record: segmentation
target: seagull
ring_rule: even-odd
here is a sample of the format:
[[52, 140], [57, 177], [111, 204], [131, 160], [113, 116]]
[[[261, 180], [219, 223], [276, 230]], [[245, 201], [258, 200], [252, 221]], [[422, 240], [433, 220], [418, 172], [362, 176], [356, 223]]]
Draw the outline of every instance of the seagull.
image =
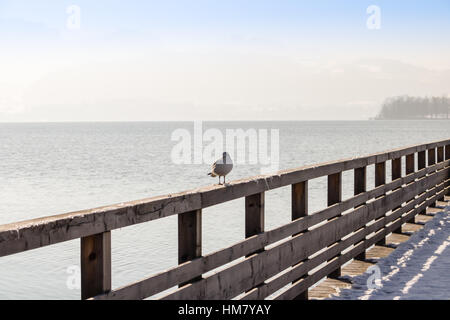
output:
[[207, 174], [212, 177], [219, 177], [219, 185], [221, 185], [220, 179], [223, 175], [224, 179], [223, 185], [224, 183], [225, 185], [225, 176], [231, 172], [233, 167], [233, 163], [231, 158], [229, 154], [227, 152], [223, 152], [222, 158], [218, 159], [211, 167], [211, 172]]

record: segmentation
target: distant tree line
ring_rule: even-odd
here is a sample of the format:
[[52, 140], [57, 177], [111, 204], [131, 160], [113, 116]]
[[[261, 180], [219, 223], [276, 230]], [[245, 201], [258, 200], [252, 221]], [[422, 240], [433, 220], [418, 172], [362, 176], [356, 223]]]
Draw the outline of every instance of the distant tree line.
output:
[[450, 119], [450, 98], [446, 97], [422, 97], [400, 96], [386, 99], [382, 106], [382, 108], [376, 119]]

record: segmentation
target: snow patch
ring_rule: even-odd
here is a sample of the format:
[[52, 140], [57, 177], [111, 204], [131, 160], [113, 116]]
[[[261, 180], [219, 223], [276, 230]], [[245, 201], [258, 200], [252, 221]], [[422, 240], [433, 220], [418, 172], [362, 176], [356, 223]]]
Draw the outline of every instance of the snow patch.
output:
[[395, 251], [389, 256], [379, 260], [376, 266], [380, 268], [381, 278], [374, 280], [378, 287], [369, 289], [368, 284], [373, 275], [370, 271], [352, 278], [353, 286], [349, 289], [342, 289], [339, 295], [330, 299], [373, 300], [428, 299], [450, 299], [450, 278], [448, 274], [450, 270], [450, 254], [448, 248], [450, 244], [450, 207], [446, 207], [443, 211], [436, 214], [433, 219], [426, 223], [424, 228], [412, 235], [409, 240], [399, 245]]

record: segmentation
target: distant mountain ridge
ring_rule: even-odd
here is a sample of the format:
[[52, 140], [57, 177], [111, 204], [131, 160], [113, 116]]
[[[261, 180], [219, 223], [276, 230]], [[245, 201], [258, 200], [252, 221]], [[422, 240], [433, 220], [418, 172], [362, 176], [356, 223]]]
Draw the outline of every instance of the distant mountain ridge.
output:
[[404, 119], [450, 119], [450, 97], [421, 97], [399, 96], [386, 99], [379, 114], [375, 118], [375, 120], [386, 120], [395, 119], [399, 120]]

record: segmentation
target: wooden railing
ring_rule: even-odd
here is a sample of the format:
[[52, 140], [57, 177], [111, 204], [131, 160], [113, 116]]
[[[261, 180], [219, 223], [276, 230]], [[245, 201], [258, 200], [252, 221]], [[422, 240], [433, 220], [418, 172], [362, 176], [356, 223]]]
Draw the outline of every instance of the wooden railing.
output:
[[[270, 296], [276, 299], [306, 299], [309, 288], [323, 278], [339, 276], [341, 266], [352, 259], [364, 259], [365, 251], [375, 244], [382, 244], [388, 234], [401, 231], [401, 226], [449, 193], [450, 177], [450, 140], [413, 146], [372, 155], [282, 171], [270, 176], [260, 176], [233, 182], [226, 186], [212, 186], [187, 192], [21, 222], [0, 226], [0, 257], [81, 237], [81, 294], [83, 299], [143, 299], [164, 292], [162, 299], [263, 299]], [[111, 230], [166, 217], [178, 214], [179, 265], [166, 271], [120, 288], [111, 289]], [[202, 256], [202, 209], [245, 196], [245, 240], [219, 251]], [[292, 222], [269, 231], [264, 231], [264, 196], [266, 191], [292, 185]], [[328, 207], [311, 215], [308, 211], [308, 180], [328, 176]], [[342, 172], [354, 170], [354, 197], [342, 201]], [[366, 173], [368, 165], [375, 165], [375, 189], [367, 190]], [[390, 160], [392, 167], [392, 182], [386, 184], [386, 164]], [[402, 157], [406, 158], [406, 175], [402, 177]], [[201, 276], [220, 267], [216, 273]]]

